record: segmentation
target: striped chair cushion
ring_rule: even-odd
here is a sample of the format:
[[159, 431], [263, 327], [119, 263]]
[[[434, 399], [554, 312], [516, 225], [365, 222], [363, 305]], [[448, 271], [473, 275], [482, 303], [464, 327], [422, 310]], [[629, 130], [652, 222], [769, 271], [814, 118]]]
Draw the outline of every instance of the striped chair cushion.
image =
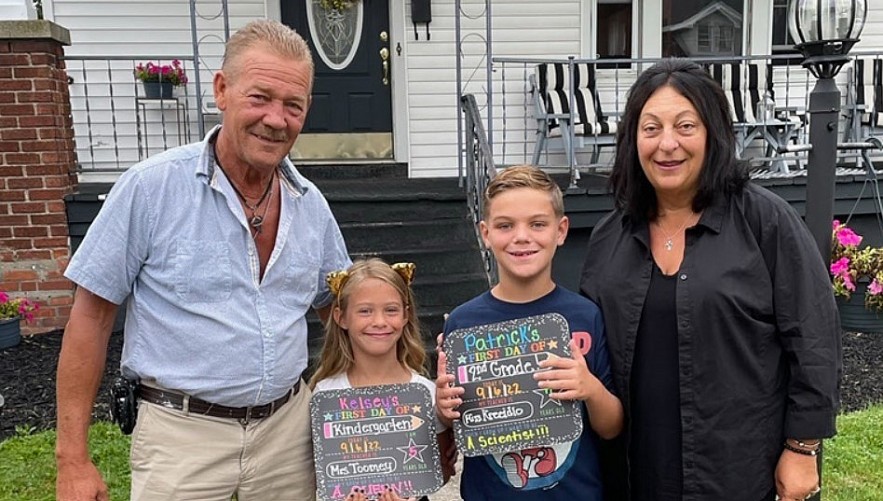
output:
[[[728, 101], [731, 115], [735, 125], [748, 125], [752, 126], [764, 122], [762, 112], [764, 95], [769, 95], [775, 105], [775, 93], [772, 76], [772, 67], [767, 63], [748, 63], [744, 65], [738, 62], [729, 63], [710, 63], [705, 65], [706, 69], [715, 81], [719, 83], [723, 89]], [[780, 113], [776, 118], [780, 120], [786, 120], [796, 123], [802, 122], [802, 118], [798, 114], [789, 113], [785, 114]]]
[[[588, 64], [575, 64], [574, 69], [574, 118], [575, 122], [574, 135], [588, 135], [611, 134], [616, 133], [616, 122], [607, 118], [603, 114], [597, 92], [594, 67]], [[568, 65], [560, 63], [544, 63], [538, 65], [535, 70], [538, 89], [547, 113], [552, 114], [570, 114], [570, 106]], [[557, 119], [551, 119], [549, 125], [550, 136], [556, 136], [562, 133]]]
[[854, 62], [855, 85], [857, 90], [855, 98], [857, 104], [862, 111], [860, 120], [862, 125], [877, 127], [883, 125], [883, 60], [870, 57], [859, 57]]
[[741, 78], [741, 74], [738, 63], [711, 63], [704, 66], [712, 77], [722, 88], [729, 104], [731, 119], [738, 123], [747, 123], [743, 103], [743, 98]]

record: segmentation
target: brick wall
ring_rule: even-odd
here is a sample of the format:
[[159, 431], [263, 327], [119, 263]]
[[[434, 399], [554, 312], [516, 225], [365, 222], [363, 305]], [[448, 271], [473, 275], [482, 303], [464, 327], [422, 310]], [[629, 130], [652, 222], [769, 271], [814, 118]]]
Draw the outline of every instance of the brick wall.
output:
[[69, 316], [73, 293], [72, 284], [61, 275], [69, 260], [68, 228], [63, 197], [73, 191], [76, 185], [75, 167], [76, 163], [68, 86], [63, 59], [63, 46], [70, 44], [68, 31], [48, 21], [1, 21], [0, 26], [0, 289], [15, 297], [26, 296], [41, 304], [34, 325], [21, 325], [25, 333], [44, 332], [64, 327]]

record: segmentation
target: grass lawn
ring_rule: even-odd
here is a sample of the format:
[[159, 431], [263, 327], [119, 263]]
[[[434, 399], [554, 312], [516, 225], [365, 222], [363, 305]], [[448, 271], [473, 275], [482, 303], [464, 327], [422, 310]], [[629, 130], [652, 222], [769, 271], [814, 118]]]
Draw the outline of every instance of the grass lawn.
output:
[[[823, 474], [824, 488], [822, 498], [826, 501], [883, 500], [883, 403], [862, 411], [841, 415], [838, 419], [838, 436], [826, 442]], [[54, 501], [55, 468], [54, 461], [55, 432], [49, 431], [34, 434], [21, 429], [18, 435], [0, 443], [0, 499], [7, 501]], [[111, 501], [128, 499], [129, 483], [128, 457], [129, 439], [121, 434], [115, 424], [101, 422], [93, 425], [90, 432], [90, 438], [92, 455], [110, 488]]]
[[[0, 443], [0, 499], [7, 501], [55, 501], [55, 465], [54, 452], [56, 435], [54, 430], [32, 434], [27, 430], [19, 430], [19, 434]], [[90, 448], [93, 459], [108, 485], [111, 501], [127, 500], [129, 496], [129, 437], [122, 435], [117, 425], [106, 422], [97, 422], [90, 429]]]
[[862, 411], [841, 415], [838, 419], [838, 435], [825, 443], [823, 479], [825, 487], [823, 499], [845, 500], [883, 500], [883, 405], [878, 404]]

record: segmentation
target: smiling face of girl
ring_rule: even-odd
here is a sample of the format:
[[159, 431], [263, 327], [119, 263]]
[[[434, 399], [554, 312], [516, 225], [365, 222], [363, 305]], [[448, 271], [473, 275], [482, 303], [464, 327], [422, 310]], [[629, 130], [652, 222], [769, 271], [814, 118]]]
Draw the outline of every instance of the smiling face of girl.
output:
[[390, 284], [378, 278], [367, 278], [353, 287], [349, 295], [345, 309], [335, 308], [333, 313], [334, 319], [348, 334], [354, 357], [358, 365], [363, 360], [381, 361], [392, 363], [396, 362], [397, 344], [403, 333], [403, 329], [407, 322], [406, 307], [400, 293]]

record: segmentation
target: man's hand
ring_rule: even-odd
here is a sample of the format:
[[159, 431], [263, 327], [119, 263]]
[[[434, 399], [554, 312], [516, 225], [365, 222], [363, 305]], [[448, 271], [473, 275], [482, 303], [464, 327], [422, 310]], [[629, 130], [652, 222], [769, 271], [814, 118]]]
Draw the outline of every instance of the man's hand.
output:
[[109, 501], [108, 489], [95, 465], [87, 460], [75, 462], [69, 462], [59, 458], [56, 485], [56, 501]]
[[785, 449], [780, 457], [775, 473], [777, 495], [780, 499], [789, 501], [806, 499], [818, 491], [820, 482], [817, 467], [817, 457], [800, 454]]

